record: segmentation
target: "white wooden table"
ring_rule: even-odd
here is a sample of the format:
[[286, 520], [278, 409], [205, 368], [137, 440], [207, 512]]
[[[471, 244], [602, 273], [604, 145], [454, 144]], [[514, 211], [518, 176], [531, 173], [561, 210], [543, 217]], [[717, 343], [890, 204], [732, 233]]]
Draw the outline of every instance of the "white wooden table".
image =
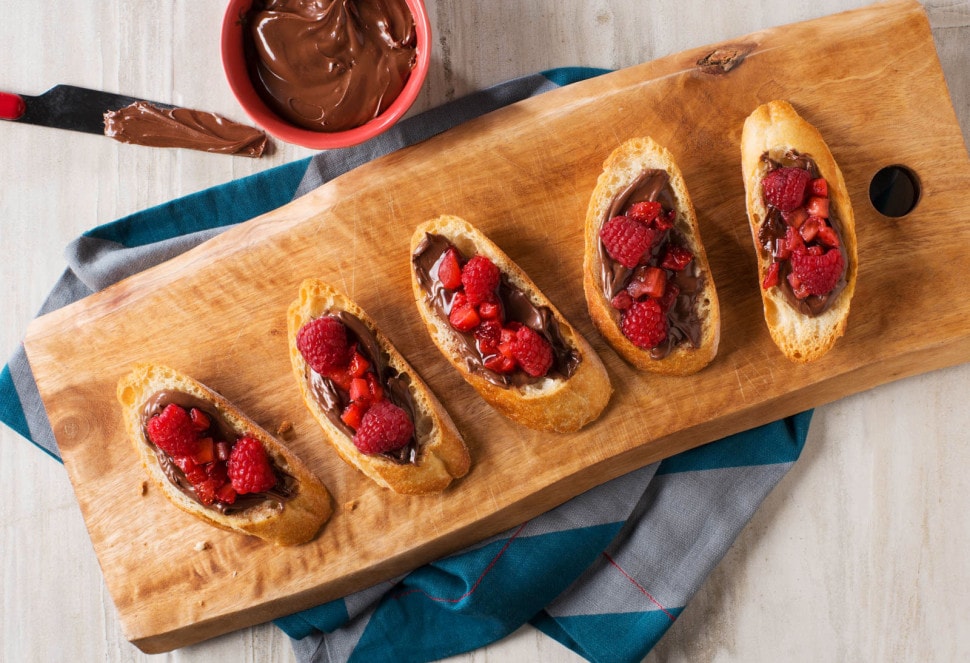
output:
[[[970, 422], [970, 364], [886, 385], [818, 409], [801, 459], [771, 495], [699, 593], [647, 660], [654, 661], [970, 660]], [[277, 143], [276, 153], [259, 160], [127, 146], [95, 136], [0, 122], [0, 356], [8, 357], [63, 268], [62, 250], [69, 240], [86, 229], [179, 196], [309, 155], [309, 151]], [[817, 0], [814, 4], [687, 0], [498, 0], [428, 1], [435, 38], [431, 70], [415, 112], [521, 74], [567, 65], [619, 68], [758, 30], [868, 4], [860, 0]], [[0, 89], [36, 95], [55, 83], [70, 83], [215, 111], [244, 121], [223, 78], [217, 47], [222, 3], [152, 0], [144, 2], [52, 3], [0, 0]], [[0, 661], [141, 661], [151, 659], [125, 641], [63, 467], [4, 427], [0, 431]], [[926, 3], [953, 100], [967, 137], [970, 130], [970, 1]], [[288, 638], [266, 624], [171, 653], [166, 661], [293, 661]], [[525, 626], [507, 639], [454, 661], [582, 660], [537, 631]]]

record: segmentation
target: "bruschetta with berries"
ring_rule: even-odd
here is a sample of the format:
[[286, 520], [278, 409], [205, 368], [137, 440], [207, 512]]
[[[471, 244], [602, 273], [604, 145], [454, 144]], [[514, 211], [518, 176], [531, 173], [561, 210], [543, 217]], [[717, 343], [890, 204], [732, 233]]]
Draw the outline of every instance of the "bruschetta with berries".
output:
[[307, 279], [301, 285], [299, 295], [288, 309], [289, 352], [292, 368], [306, 406], [325, 434], [327, 439], [341, 458], [380, 485], [402, 494], [422, 494], [442, 491], [469, 471], [471, 461], [466, 445], [449, 415], [422, 379], [358, 305], [329, 284], [316, 279]]
[[608, 156], [589, 203], [585, 220], [584, 291], [591, 318], [602, 335], [623, 358], [638, 369], [666, 375], [689, 375], [707, 366], [716, 356], [720, 335], [720, 313], [715, 284], [701, 238], [696, 215], [682, 174], [670, 152], [647, 136], [626, 141]]
[[529, 278], [503, 251], [469, 222], [454, 216], [441, 216], [417, 226], [411, 241], [411, 265], [412, 285], [417, 308], [436, 346], [467, 382], [497, 411], [529, 428], [562, 432], [575, 431], [598, 418], [608, 402], [612, 391], [609, 377], [598, 355]]
[[765, 320], [773, 341], [790, 360], [802, 363], [815, 360], [825, 355], [845, 332], [852, 297], [855, 289], [858, 265], [854, 214], [841, 171], [819, 131], [800, 116], [788, 102], [776, 100], [757, 107], [744, 122], [741, 141], [742, 169], [746, 194], [747, 215], [757, 257], [759, 280]]
[[216, 392], [174, 369], [146, 362], [137, 366], [117, 384], [117, 397], [121, 405], [126, 431], [150, 477], [169, 501], [179, 508], [215, 526], [255, 536], [279, 545], [301, 544], [313, 539], [332, 513], [330, 494], [326, 488], [290, 450]]

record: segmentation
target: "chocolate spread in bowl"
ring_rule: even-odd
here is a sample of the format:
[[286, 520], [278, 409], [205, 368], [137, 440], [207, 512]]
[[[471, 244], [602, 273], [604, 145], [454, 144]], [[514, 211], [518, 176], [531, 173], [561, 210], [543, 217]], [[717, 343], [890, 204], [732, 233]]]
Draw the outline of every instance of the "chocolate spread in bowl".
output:
[[[534, 305], [526, 293], [511, 283], [503, 272], [498, 294], [507, 321], [518, 322], [535, 330], [549, 342], [553, 351], [553, 363], [546, 375], [541, 377], [532, 377], [520, 369], [506, 375], [485, 368], [484, 362], [487, 358], [482, 356], [473, 335], [455, 331], [455, 336], [461, 340], [461, 354], [467, 370], [500, 387], [521, 386], [538, 383], [545, 379], [567, 379], [574, 374], [580, 363], [578, 351], [568, 345], [562, 335], [552, 310], [547, 307]], [[447, 322], [455, 293], [447, 290], [438, 278], [438, 265], [452, 244], [443, 236], [428, 232], [412, 254], [412, 265], [420, 285], [431, 307], [437, 315]]]
[[[701, 272], [697, 260], [692, 260], [682, 271], [667, 270], [667, 282], [677, 286], [680, 293], [667, 313], [669, 328], [666, 340], [656, 347], [649, 349], [652, 359], [663, 359], [678, 345], [685, 342], [696, 349], [701, 343], [702, 323], [697, 311], [697, 298], [704, 288], [704, 276]], [[634, 203], [648, 201], [660, 202], [664, 212], [676, 208], [676, 196], [669, 182], [669, 173], [660, 169], [650, 169], [643, 172], [614, 198], [601, 226], [615, 216], [624, 215]], [[608, 301], [627, 287], [635, 271], [613, 260], [606, 250], [602, 241], [598, 241], [597, 248], [602, 292]], [[650, 250], [654, 257], [662, 256], [668, 244], [688, 246], [683, 236], [676, 228], [670, 228]], [[610, 307], [615, 322], [619, 323], [619, 311]]]
[[146, 441], [153, 450], [161, 468], [170, 483], [187, 496], [199, 504], [227, 515], [239, 513], [255, 506], [270, 505], [277, 511], [282, 511], [286, 502], [297, 493], [296, 479], [282, 470], [270, 459], [278, 483], [271, 490], [259, 493], [239, 494], [233, 504], [227, 504], [216, 500], [210, 505], [204, 505], [198, 498], [194, 488], [170, 456], [152, 443], [147, 433], [147, 425], [150, 419], [159, 414], [170, 404], [176, 404], [187, 410], [195, 408], [201, 411], [209, 418], [210, 426], [208, 430], [203, 432], [203, 437], [211, 437], [215, 440], [234, 443], [239, 436], [233, 429], [208, 401], [183, 392], [172, 390], [162, 390], [151, 396], [142, 406], [141, 417]]
[[381, 114], [401, 93], [416, 61], [416, 37], [414, 19], [404, 0], [255, 0], [249, 14], [244, 41], [245, 54], [250, 77], [257, 92], [270, 109], [292, 124], [315, 131], [336, 132], [360, 126]]
[[[349, 343], [358, 343], [358, 350], [368, 360], [384, 390], [385, 395], [392, 403], [405, 410], [414, 424], [414, 431], [408, 443], [401, 448], [380, 454], [388, 459], [403, 464], [416, 463], [418, 455], [417, 439], [427, 434], [427, 425], [420, 416], [411, 392], [409, 375], [400, 373], [388, 364], [388, 356], [381, 348], [374, 333], [357, 317], [344, 310], [331, 314], [346, 326]], [[330, 379], [321, 375], [306, 365], [306, 378], [310, 388], [310, 392], [330, 421], [350, 438], [354, 437], [355, 431], [342, 420], [341, 414], [349, 403], [349, 396]]]
[[[802, 299], [797, 298], [788, 279], [792, 264], [787, 259], [780, 261], [777, 287], [781, 290], [789, 304], [796, 310], [810, 318], [825, 313], [847, 284], [846, 278], [847, 266], [843, 271], [833, 290], [825, 295], [809, 295]], [[766, 215], [758, 231], [758, 242], [766, 260], [771, 262], [775, 243], [786, 236], [788, 226], [782, 216], [781, 211], [766, 203]], [[819, 169], [812, 158], [795, 150], [791, 149], [773, 159], [767, 152], [762, 155], [759, 168], [759, 183], [770, 171], [783, 167], [796, 167], [807, 171], [813, 179], [821, 177]], [[844, 265], [848, 266], [848, 259], [842, 239], [841, 225], [834, 209], [830, 205], [828, 222], [839, 238], [838, 249], [842, 255]]]

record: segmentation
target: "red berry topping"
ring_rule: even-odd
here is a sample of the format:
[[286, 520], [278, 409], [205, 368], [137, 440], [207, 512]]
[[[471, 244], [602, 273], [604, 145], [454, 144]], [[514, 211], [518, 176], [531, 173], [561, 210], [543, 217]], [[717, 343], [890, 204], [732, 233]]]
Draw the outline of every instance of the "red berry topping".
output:
[[458, 251], [453, 247], [449, 247], [443, 255], [438, 268], [438, 278], [444, 288], [450, 290], [454, 290], [460, 287], [462, 283], [461, 278], [461, 269]]
[[171, 456], [191, 456], [199, 451], [199, 432], [187, 411], [178, 405], [170, 402], [160, 414], [150, 419], [147, 425], [148, 437], [154, 445]]
[[464, 286], [464, 291], [468, 298], [469, 303], [476, 306], [484, 302], [497, 302], [497, 291], [501, 278], [501, 273], [498, 267], [485, 256], [477, 255], [471, 258], [461, 270], [461, 282]]
[[646, 297], [658, 298], [662, 297], [666, 288], [667, 279], [667, 275], [665, 271], [659, 267], [645, 266], [640, 266], [634, 273], [627, 287], [627, 292], [635, 299]]
[[469, 302], [462, 292], [458, 292], [452, 303], [452, 308], [449, 314], [449, 321], [454, 329], [461, 332], [469, 332], [475, 329], [481, 323], [481, 318], [475, 306]]
[[352, 351], [348, 343], [346, 327], [336, 318], [329, 316], [313, 319], [298, 330], [296, 341], [297, 347], [303, 357], [313, 370], [323, 375], [347, 366], [350, 360]]
[[496, 352], [501, 339], [502, 325], [498, 320], [485, 320], [479, 326], [474, 333], [478, 348], [482, 355], [490, 355]]
[[661, 232], [668, 230], [675, 225], [676, 213], [676, 209], [670, 209], [665, 213], [658, 216], [652, 224], [654, 228]]
[[643, 201], [634, 203], [630, 206], [626, 213], [627, 216], [648, 225], [658, 218], [662, 210], [661, 203], [654, 201]]
[[829, 199], [821, 197], [810, 197], [806, 205], [806, 210], [809, 215], [828, 219], [829, 215]]
[[625, 336], [638, 347], [646, 349], [654, 348], [666, 340], [668, 333], [668, 325], [666, 316], [660, 304], [654, 299], [647, 299], [634, 302], [632, 306], [621, 315], [621, 329]]
[[779, 278], [780, 262], [772, 262], [769, 266], [761, 286], [766, 290], [778, 284]]
[[789, 212], [802, 205], [811, 176], [806, 170], [794, 167], [782, 167], [771, 171], [762, 179], [762, 187], [766, 202], [784, 212]]
[[625, 267], [632, 269], [637, 266], [642, 256], [651, 248], [659, 233], [633, 218], [624, 216], [617, 216], [609, 220], [600, 231], [600, 237], [607, 252], [613, 259]]
[[414, 425], [406, 411], [386, 399], [378, 402], [371, 406], [364, 415], [353, 439], [355, 445], [362, 453], [369, 454], [383, 453], [401, 448], [408, 443], [414, 433]]
[[828, 198], [828, 188], [827, 181], [823, 178], [812, 179], [810, 186], [811, 195], [824, 198]]
[[813, 255], [807, 252], [793, 253], [791, 257], [792, 274], [807, 292], [814, 295], [826, 295], [834, 289], [842, 274], [844, 266], [844, 260], [841, 253], [836, 249], [831, 249], [820, 255]]
[[209, 417], [203, 412], [197, 408], [190, 408], [189, 415], [191, 420], [195, 428], [200, 431], [204, 431], [209, 428], [210, 424]]
[[259, 441], [249, 436], [245, 436], [238, 439], [232, 449], [228, 463], [228, 476], [234, 490], [239, 494], [256, 493], [267, 491], [276, 485], [277, 479], [265, 450]]
[[682, 271], [693, 259], [693, 255], [691, 251], [681, 246], [670, 244], [667, 248], [661, 262], [661, 267], [674, 271]]
[[619, 310], [624, 310], [629, 308], [633, 303], [633, 299], [629, 292], [622, 290], [614, 296], [611, 302], [612, 307]]
[[536, 331], [523, 325], [517, 331], [511, 343], [511, 353], [516, 361], [526, 373], [533, 377], [540, 377], [545, 375], [553, 364], [553, 353], [552, 348], [548, 341]]

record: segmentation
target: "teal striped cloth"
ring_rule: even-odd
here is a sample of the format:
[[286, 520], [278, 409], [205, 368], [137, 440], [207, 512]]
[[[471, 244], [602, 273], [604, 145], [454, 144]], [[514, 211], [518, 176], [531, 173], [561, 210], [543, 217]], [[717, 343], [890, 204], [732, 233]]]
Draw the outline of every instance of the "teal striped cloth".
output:
[[[642, 660], [675, 620], [767, 495], [800, 455], [812, 414], [806, 412], [704, 446], [619, 477], [517, 527], [395, 579], [274, 622], [289, 635], [300, 663], [335, 661], [429, 661], [470, 651], [496, 641], [528, 622], [590, 661], [627, 663]], [[356, 148], [325, 153], [187, 196], [90, 230], [66, 249], [67, 268], [39, 313], [56, 309], [180, 253], [231, 226], [277, 208], [326, 181], [361, 164], [507, 104], [604, 72], [596, 69], [562, 68], [517, 79], [473, 94], [404, 121], [385, 134]], [[0, 420], [51, 456], [60, 457], [21, 346], [0, 373]]]

